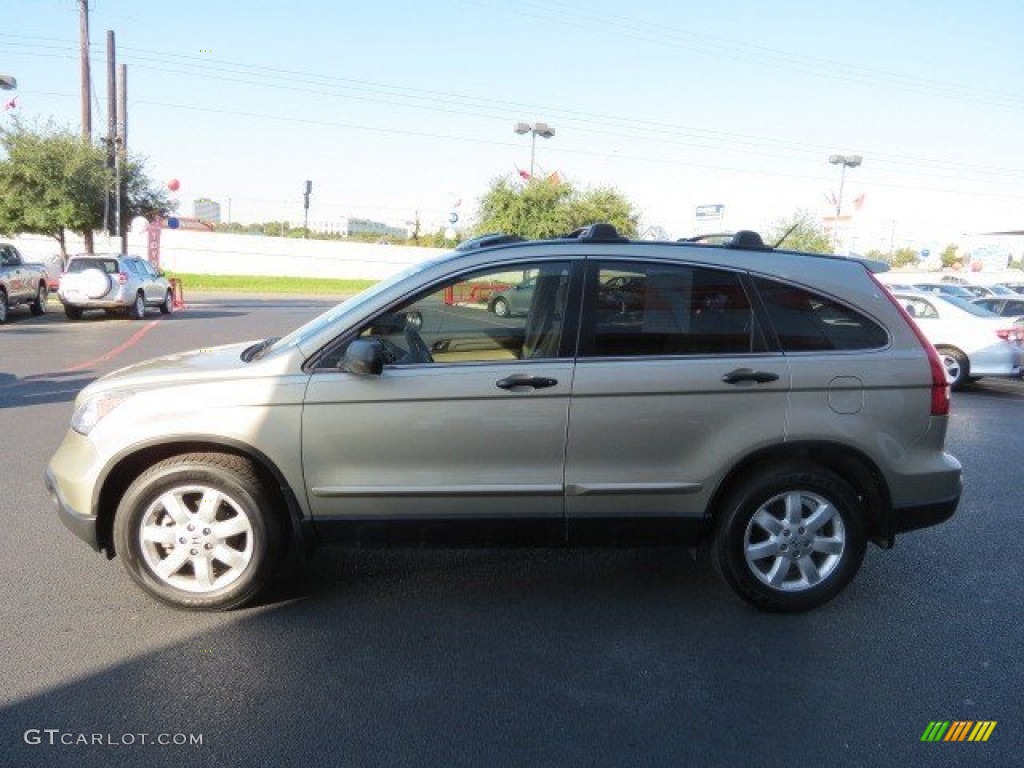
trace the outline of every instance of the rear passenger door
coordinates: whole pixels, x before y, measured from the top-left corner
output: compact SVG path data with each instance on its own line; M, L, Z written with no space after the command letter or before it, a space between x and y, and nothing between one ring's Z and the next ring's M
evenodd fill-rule
M790 378L785 358L769 348L748 290L749 280L740 272L681 264L599 260L588 263L579 353L571 401L566 462L566 511L573 531L573 520L679 516L701 517L723 471L746 452L783 440Z

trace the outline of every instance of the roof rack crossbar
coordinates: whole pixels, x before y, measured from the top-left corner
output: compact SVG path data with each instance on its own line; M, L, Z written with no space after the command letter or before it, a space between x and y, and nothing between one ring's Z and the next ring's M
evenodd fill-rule
M455 250L461 252L510 243L524 242L526 239L518 235L514 235L501 233L489 233L461 242L456 246Z
M609 223L599 222L585 227L579 228L565 235L562 239L573 239L582 242L628 242L628 238L620 235L615 226Z

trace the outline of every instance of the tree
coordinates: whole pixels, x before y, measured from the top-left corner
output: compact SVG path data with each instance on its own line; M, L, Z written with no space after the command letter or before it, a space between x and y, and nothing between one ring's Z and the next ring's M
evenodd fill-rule
M539 239L557 237L584 226L598 222L612 223L623 235L631 237L636 235L639 216L630 203L619 193L609 188L600 188L580 193L569 182L534 179L522 185L507 178L497 178L481 200L475 233L480 234L495 232L518 235L530 239Z
M948 244L941 253L941 263L943 267L950 268L957 266L959 264L958 247L956 244Z
M114 184L113 175L106 165L106 152L98 145L86 143L76 134L48 123L44 127L30 128L16 120L11 126L0 128L0 145L6 157L0 161L0 233L26 232L50 236L57 240L62 256L66 259L66 231L89 232L103 227L105 196ZM123 189L121 216L125 224L139 214L148 218L167 215L173 208L166 192L154 186L146 174L143 161L136 157L128 157L123 164L121 174Z
M789 217L776 220L772 225L768 239L768 244L773 244L785 237L779 247L783 248L807 252L828 254L833 252L829 238L815 216L806 210L799 210Z
M893 254L890 263L895 267L900 267L909 266L917 264L919 257L918 251L908 247L897 249Z

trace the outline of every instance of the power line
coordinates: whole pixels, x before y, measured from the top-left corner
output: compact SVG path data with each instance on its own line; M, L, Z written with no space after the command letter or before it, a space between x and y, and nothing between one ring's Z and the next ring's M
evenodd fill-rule
M133 66L161 73L219 79L223 81L265 87L268 80L275 80L291 92L401 106L409 108L495 120L506 120L509 113L496 110L538 110L562 120L573 120L576 130L597 134L639 138L665 144L746 153L755 148L760 156L780 158L803 156L809 158L831 151L831 147L701 128L539 105L403 87L367 81L333 77L299 71L187 56L179 56L130 47L122 49L143 54L140 60L187 67L183 70L135 62ZM921 166L920 175L947 178L952 177L929 172L935 170L964 170L996 177L1024 178L1024 170L894 154L865 149L874 160L898 165ZM243 75L255 75L259 72L259 80L248 79ZM316 88L301 87L295 83L314 84ZM61 46L36 46L60 51ZM683 141L679 135L689 136L697 140ZM202 71L190 71L189 66L202 67ZM0 45L13 45L0 40ZM12 36L0 34L0 38Z

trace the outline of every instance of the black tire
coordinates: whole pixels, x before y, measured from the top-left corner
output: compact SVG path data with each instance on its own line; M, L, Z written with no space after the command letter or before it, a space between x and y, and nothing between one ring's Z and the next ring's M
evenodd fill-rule
M946 373L952 391L960 391L971 381L969 358L959 349L952 347L937 347L937 351Z
M146 312L146 308L145 299L143 293L139 291L136 295L132 305L129 310L130 316L134 319L141 320L145 318Z
M71 320L78 320L82 318L84 309L65 304L64 309L66 317Z
M173 305L173 299L171 291L169 289L165 295L165 299L159 306L160 314L168 314L172 311Z
M0 325L1 325L7 322L9 308L5 291L0 290Z
M165 459L147 470L131 484L118 506L114 522L114 546L128 574L143 590L158 600L178 608L200 611L221 611L239 607L254 600L280 562L282 524L272 513L271 498L251 462L235 455L215 453L195 453ZM150 531L151 537L143 541L143 531Z
M48 299L48 290L45 283L40 283L35 300L30 305L31 313L36 316L40 316L46 313L46 306Z
M759 472L745 478L721 505L711 546L712 560L719 575L743 599L761 609L778 612L799 612L819 607L839 594L858 572L866 550L866 533L857 496L849 484L833 472L813 464L789 464ZM819 528L807 527L806 522L814 522L816 513L826 517Z
M511 313L509 302L504 297L498 297L492 303L491 310L497 317L508 317Z

